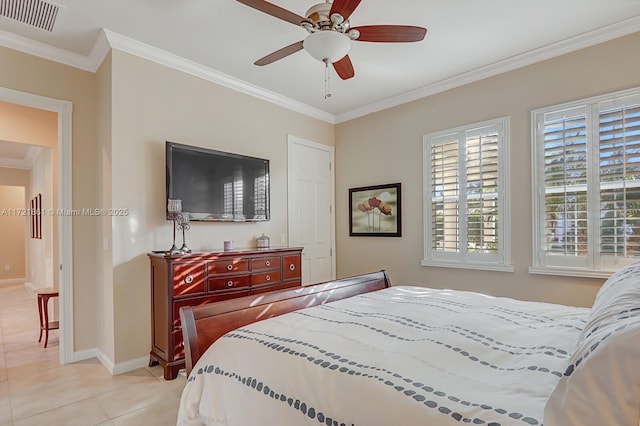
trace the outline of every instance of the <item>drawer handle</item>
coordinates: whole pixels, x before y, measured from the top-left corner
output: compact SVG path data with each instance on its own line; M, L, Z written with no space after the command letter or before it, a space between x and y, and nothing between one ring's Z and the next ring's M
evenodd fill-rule
M265 263L265 264L268 268L271 264L271 263L268 259Z
M184 281L185 281L186 284L190 284L192 283L194 279L192 275L190 274L186 276Z
M228 264L230 265L227 265L226 269L230 271L233 269L233 265L232 264Z
M289 268L292 272L293 271L296 269L295 264L290 264Z
M227 286L230 287L232 287L234 283L232 283L234 282L230 280L227 282Z
M267 280L265 281L270 281L271 279L272 278L268 275L266 275L265 279Z

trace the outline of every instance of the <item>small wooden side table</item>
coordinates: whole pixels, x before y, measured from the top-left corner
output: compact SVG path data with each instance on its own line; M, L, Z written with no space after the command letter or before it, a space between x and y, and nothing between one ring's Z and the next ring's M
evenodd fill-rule
M39 289L37 292L37 298L39 315L40 325L39 343L42 339L43 330L45 333L44 348L46 348L48 343L49 330L59 329L59 321L49 321L48 310L48 302L50 298L59 296L58 290L52 289Z

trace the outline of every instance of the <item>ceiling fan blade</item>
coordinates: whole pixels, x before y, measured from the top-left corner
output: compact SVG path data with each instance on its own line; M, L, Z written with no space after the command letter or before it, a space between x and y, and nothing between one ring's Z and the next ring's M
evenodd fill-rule
M333 67L341 79L345 80L354 77L355 73L352 63L348 55L346 55L341 59L333 63Z
M330 15L334 13L339 13L346 21L349 17L358 6L362 0L334 0L331 7L330 11Z
M295 25L300 25L301 22L307 21L306 18L263 0L236 0L239 2L260 11L275 17L291 23Z
M353 27L350 31L356 30L361 34L354 40L369 42L414 42L423 40L426 34L427 30L426 28L414 26L392 25L372 25L370 26L365 26Z
M254 62L254 65L263 66L272 63L276 61L292 54L303 49L303 41L299 41L278 50Z

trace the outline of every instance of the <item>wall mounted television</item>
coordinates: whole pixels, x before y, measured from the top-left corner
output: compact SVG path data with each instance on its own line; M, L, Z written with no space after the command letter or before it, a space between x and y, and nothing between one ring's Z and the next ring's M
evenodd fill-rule
M225 221L244 222L269 221L270 214L269 160L165 141L166 163L166 199L179 199L182 203L182 212L190 212L190 220L199 221ZM171 218L167 210L167 219Z

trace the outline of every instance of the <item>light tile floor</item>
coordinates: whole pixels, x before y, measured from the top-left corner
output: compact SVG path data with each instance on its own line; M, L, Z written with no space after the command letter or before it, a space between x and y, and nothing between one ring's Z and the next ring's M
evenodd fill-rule
M6 426L57 425L64 426L79 425L121 426L130 425L175 425L180 396L186 380L182 374L174 381L164 381L161 367L142 368L129 373L113 376L96 358L64 366L59 363L59 342L57 330L50 332L48 348L44 349L42 343L38 343L39 327L36 297L33 292L20 285L5 287L0 287L0 425Z

